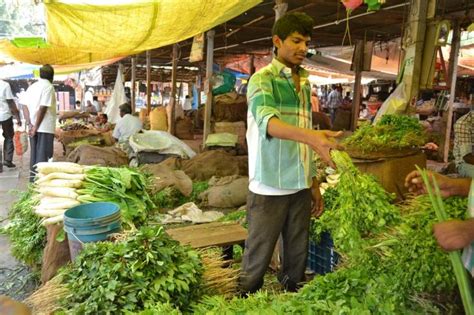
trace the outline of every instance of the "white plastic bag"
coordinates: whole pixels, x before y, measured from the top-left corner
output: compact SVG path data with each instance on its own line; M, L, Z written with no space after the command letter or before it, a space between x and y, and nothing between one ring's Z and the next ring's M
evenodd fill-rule
M384 102L378 112L374 120L374 125L380 120L383 115L388 114L402 114L406 109L408 102L405 90L405 86L402 81L397 87Z

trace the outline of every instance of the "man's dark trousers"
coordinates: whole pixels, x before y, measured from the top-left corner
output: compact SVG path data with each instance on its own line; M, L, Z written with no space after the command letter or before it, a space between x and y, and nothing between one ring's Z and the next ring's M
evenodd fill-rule
M249 226L249 234L245 246L240 284L242 291L252 293L260 289L263 284L263 277L268 267L277 241L280 235L282 236L282 268L277 278L288 291L295 291L299 283L303 281L307 261L308 241L311 211L311 189L305 189L293 194L281 196L267 196L249 193L247 201L247 219Z
M37 132L34 137L30 137L30 144L31 148L30 155L30 182L33 182L35 174L35 170L34 165L40 162L46 162L53 157L54 145L54 134Z
M14 132L13 119L11 116L9 119L0 122L2 128L4 140L3 149L3 158L5 162L12 162L13 158L14 150L14 142L13 140L14 136ZM2 162L1 160L0 163Z

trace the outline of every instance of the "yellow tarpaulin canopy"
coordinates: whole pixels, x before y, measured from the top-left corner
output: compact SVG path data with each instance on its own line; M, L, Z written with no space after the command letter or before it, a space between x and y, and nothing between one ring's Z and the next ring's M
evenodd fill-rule
M102 0L64 0L60 1L50 0L44 0L47 25L47 47L34 47L18 48L7 40L0 40L0 52L15 60L32 64L73 65L83 65L122 57L175 43L186 39L208 30L231 19L258 4L262 0L141 0L137 1L127 0L106 1Z

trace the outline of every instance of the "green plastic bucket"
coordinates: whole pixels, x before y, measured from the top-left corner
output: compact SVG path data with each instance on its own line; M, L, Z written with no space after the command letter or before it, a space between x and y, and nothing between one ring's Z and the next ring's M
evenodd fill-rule
M82 249L84 243L102 241L107 240L111 234L120 232L121 228L121 218L119 206L117 204L108 202L96 202L94 203L82 204L69 209L64 213L64 229L68 236L68 241L72 261Z

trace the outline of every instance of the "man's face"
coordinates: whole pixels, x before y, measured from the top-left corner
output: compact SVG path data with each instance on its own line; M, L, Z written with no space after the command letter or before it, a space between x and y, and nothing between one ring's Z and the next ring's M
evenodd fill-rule
M308 46L310 41L310 36L303 36L297 32L293 32L284 40L282 40L276 35L273 36L273 44L278 48L277 54L277 58L281 61L286 65L290 67L297 65L301 65L305 57L308 50Z

